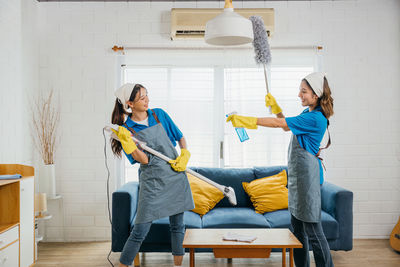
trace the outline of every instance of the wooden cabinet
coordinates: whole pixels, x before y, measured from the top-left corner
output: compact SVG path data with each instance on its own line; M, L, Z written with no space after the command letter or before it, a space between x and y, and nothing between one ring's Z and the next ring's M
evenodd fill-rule
M19 263L19 226L17 225L0 234L0 266L3 267L13 267L20 266Z
M17 241L11 244L3 249L0 250L0 266L3 267L13 267L20 266L19 263L19 244L18 239Z
M34 244L34 171L33 167L15 164L0 164L0 175L20 173L23 177L19 179L7 180L0 180L0 267L26 267L33 266L34 262L35 247Z

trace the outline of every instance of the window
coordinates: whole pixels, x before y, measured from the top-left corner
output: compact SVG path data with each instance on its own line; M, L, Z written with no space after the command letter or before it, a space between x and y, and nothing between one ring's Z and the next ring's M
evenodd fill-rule
M225 167L243 167L262 166L283 165L287 165L287 149L290 139L291 133L278 129L260 127L256 130L246 130L250 138L249 140L241 143L235 133L234 129L230 124L226 124L224 134L225 145L224 158ZM263 71L257 68L234 68L229 69L225 69L225 92L224 102L226 113L233 111L250 116L261 117L272 116L265 106L265 100L266 89ZM303 109L299 102L297 96L300 80L309 73L313 71L313 67L273 67L271 70L271 92L277 100L282 109L285 116L294 116L300 113Z
M214 136L214 128L212 123L214 114L213 91L214 93L214 70L211 68L176 68L159 67L150 69L126 68L126 82L134 82L141 81L142 85L148 88L149 102L150 108L158 107L164 109L170 116L183 133L190 147L191 155L190 162L192 166L214 166L213 161L212 152ZM140 164L131 165L129 161L125 159L125 181L137 180L137 172ZM177 145L178 153L180 147Z
M226 62L227 55L220 56L220 51L218 55L198 55L198 61L189 61L184 56L181 61L175 59L166 63L177 62L181 63L162 66L148 65L152 60L148 60L142 64L128 65L122 69L124 82L141 83L148 89L150 108L158 107L164 109L171 117L186 137L191 155L189 166L226 167L244 167L278 165L287 165L287 149L290 137L290 132L284 132L280 129L273 129L261 127L257 130L247 130L250 140L241 143L230 123L225 123L225 114L235 111L244 115L262 117L271 115L265 106L264 100L266 92L263 69L255 65L250 56L250 61L242 55L237 56L238 60ZM298 89L301 79L314 70L314 55L298 56L286 56L282 54L273 59L273 64L271 70L270 86L272 94L276 97L286 116L294 116L300 113L303 109L297 97ZM132 165L125 159L125 182L137 180L139 164ZM223 147L223 158L219 157ZM132 62L141 62L137 59ZM179 154L179 145L177 149Z

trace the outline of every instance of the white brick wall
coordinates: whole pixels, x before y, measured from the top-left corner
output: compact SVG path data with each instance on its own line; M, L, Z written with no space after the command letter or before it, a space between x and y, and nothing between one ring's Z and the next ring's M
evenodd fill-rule
M272 42L272 46L314 45L319 44L324 46L324 68L328 73L335 100L335 114L331 121L332 147L326 154L327 180L354 191L354 238L379 238L388 236L400 213L400 123L398 99L400 99L399 56L400 30L399 1L393 0L377 1L366 1L276 2L238 2L234 7L275 7L276 30ZM114 100L113 92L116 82L116 56L110 49L115 44L127 46L168 45L192 44L187 41L173 42L169 40L169 10L173 7L222 7L221 2L174 2L160 3L154 2L41 3L30 6L38 12L39 47L35 53L39 54L37 79L42 90L53 88L58 92L62 105L62 141L57 154L57 188L63 199L48 206L54 216L47 226L47 241L106 240L110 238L110 227L108 222L105 191L106 173L103 160L103 140L101 130L105 122L109 121ZM0 155L3 161L25 160L21 148L13 150L10 144L19 139L15 121L24 121L23 112L16 119L11 111L17 104L23 93L22 85L13 86L20 77L14 69L22 68L9 55L15 56L14 45L21 46L21 34L8 30L19 26L20 5L0 0L0 20L0 33L8 39L0 44L0 73L2 88L1 111L1 143L11 155L4 156L3 149ZM110 158L111 175L114 175L113 162ZM4 96L10 96L12 101L4 100ZM14 90L3 90L12 86ZM9 115L3 120L4 113Z
M32 146L30 137L28 124L30 120L29 104L30 96L38 87L37 52L37 43L33 35L35 31L36 16L35 12L37 3L33 1L24 1L18 0L12 1L4 0L0 0L0 104L1 108L0 117L0 163L9 163L32 164Z

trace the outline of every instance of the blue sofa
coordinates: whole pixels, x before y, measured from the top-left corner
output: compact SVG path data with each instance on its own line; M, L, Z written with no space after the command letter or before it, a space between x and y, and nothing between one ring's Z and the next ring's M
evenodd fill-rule
M197 167L190 167L195 171L222 185L231 186L235 191L237 199L237 206L231 206L226 198L222 199L213 209L202 217L190 211L185 212L184 221L187 228L291 228L290 221L290 214L288 210L279 210L262 214L255 213L252 203L242 186L242 182L250 182L256 179L276 174L288 167L284 166L274 166L272 167L261 167L232 169ZM353 225L353 193L330 183L325 181L321 189L322 211L322 226L330 246L331 250L342 250L347 251L352 249ZM129 182L112 194L112 252L121 252L133 226L137 208L138 190L139 186L137 182ZM168 218L163 218L153 222L149 233L141 246L140 252L171 252L169 222ZM212 251L207 249L199 249L199 251Z

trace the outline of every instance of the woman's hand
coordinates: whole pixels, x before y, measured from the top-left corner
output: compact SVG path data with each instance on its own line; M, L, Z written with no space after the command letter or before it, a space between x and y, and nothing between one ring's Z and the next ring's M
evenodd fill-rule
M252 129L257 129L257 118L255 117L247 117L238 115L234 114L236 115L229 115L226 121L227 122L231 121L233 126L234 127Z
M266 107L271 107L271 112L274 114L278 114L282 112L282 110L278 104L277 105L276 99L270 94L272 93L268 93L265 97L265 103Z
M137 146L133 140L131 136L131 132L127 129L125 127L119 126L118 128L118 132L113 129L111 129L118 137L124 151L129 155L133 153L137 148Z
M190 158L190 153L187 149L183 148L181 148L181 154L174 160L170 160L169 162L174 170L178 172L182 172L186 170L186 167Z

